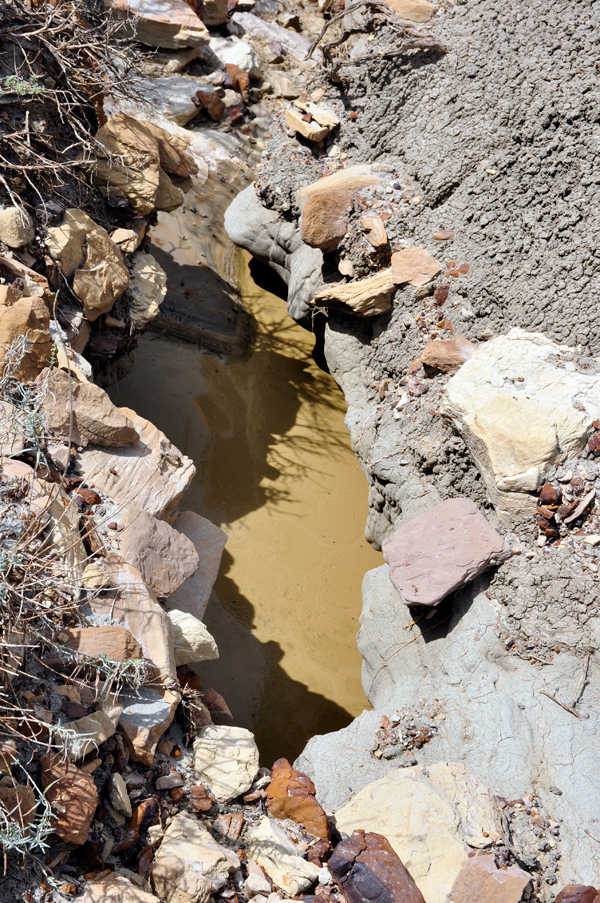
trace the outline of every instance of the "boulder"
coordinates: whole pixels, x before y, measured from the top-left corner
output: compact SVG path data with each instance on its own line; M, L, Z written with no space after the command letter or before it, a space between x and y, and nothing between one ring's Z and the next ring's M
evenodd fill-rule
M336 825L339 831L349 834L360 829L385 835L428 903L443 903L452 887L468 851L465 840L474 845L487 841L484 835L499 838L499 821L492 796L475 776L463 765L455 763L440 763L427 769L420 766L397 768L381 779L361 789L347 805L336 812Z
M465 860L452 888L449 900L453 903L471 903L475 901L479 903L521 903L524 893L531 883L531 875L522 869L515 865L500 870L496 867L494 853L484 853Z
M14 823L27 834L35 822L37 806L37 801L33 789L29 786L14 783L10 786L0 786L0 805L3 809L3 822L6 815L8 821Z
M127 744L131 759L148 767L152 766L158 743L171 723L180 700L179 694L168 689L148 687L143 687L132 693L122 692L120 697L123 707L119 720L119 728Z
M124 528L120 538L120 554L125 561L140 572L147 586L159 596L168 596L182 585L197 570L199 563L199 557L193 544L185 535L180 533L163 520L159 520L151 514L135 508L129 508L121 519L120 526Z
M193 745L194 757L194 771L201 781L209 786L218 802L223 803L229 802L247 791L256 777L259 765L259 753L252 733L246 729L224 725L208 725L199 730Z
M309 246L326 251L334 250L346 233L348 226L348 215L354 193L359 189L380 183L380 178L367 164L357 164L320 179L313 183L298 190L296 196L301 212L300 224L302 239Z
M80 845L86 842L91 824L98 802L98 793L92 776L82 771L70 762L64 761L55 753L49 753L41 758L41 785L45 793L45 797L52 809L56 822L53 830L65 842Z
M94 657L102 655L111 660L124 662L134 659L141 659L143 655L142 648L130 632L122 626L99 626L86 628L68 628L60 632L60 638L66 637L65 641L68 648L79 652L85 657Z
M437 7L426 0L386 0L387 3L397 16L402 19L411 22L421 23L428 22L435 11Z
M421 362L428 367L447 373L455 373L473 354L478 347L462 336L458 335L450 339L444 340L434 340L429 342L420 356Z
M175 660L177 666L215 659L219 657L218 649L215 641L204 624L192 615L172 608L168 613L172 626L175 648Z
M79 899L79 903L160 903L158 897L141 889L124 876L115 874L111 874L103 878L86 882L83 889L83 894Z
M554 342L542 335L516 328L481 345L446 385L441 412L466 442L502 519L508 524L516 517L529 515L535 510L536 500L532 494L539 485L544 468L583 451L596 419L600 419L600 373L593 368L579 366L575 359L577 350Z
M196 472L193 462L170 443L166 436L151 423L127 408L120 408L121 412L132 422L139 436L138 442L126 448L110 452L92 447L83 450L77 457L80 473L84 480L92 480L94 486L124 507L134 505L158 518L168 518L175 510L181 498L190 485Z
M131 301L129 309L129 316L136 328L141 331L158 313L167 292L167 277L165 272L152 255L144 252L140 252L135 255L130 271L130 277L129 292L131 296Z
M383 542L384 557L389 566L390 578L405 604L436 606L450 593L473 580L491 566L500 564L512 555L512 550L492 527L470 498L453 498L445 501L434 508L403 524Z
M328 863L328 869L342 891L345 899L350 903L375 903L381 901L398 901L398 903L425 903L423 896L409 873L387 839L379 834L360 830L337 845Z
M416 287L424 285L431 281L442 269L441 265L438 261L431 257L426 249L412 246L392 253L392 263L393 277L396 284L408 283Z
M122 448L139 442L139 435L132 422L119 408L114 405L105 391L92 383L81 381L73 371L69 374L61 369L43 370L37 378L37 383L46 389L43 405L46 426L57 439L70 440L72 444L85 447L91 444L104 447Z
M217 526L207 519L191 511L184 511L177 517L174 526L177 531L187 537L193 544L199 557L199 565L195 573L170 595L166 602L167 611L178 610L192 615L200 621L203 617L211 593L219 571L224 547L227 541L227 535Z
M210 38L208 47L211 53L216 57L221 68L225 68L229 63L237 66L246 72L252 78L261 78L261 71L256 53L248 42L234 37L226 38L214 36Z
M335 306L361 316L378 316L390 310L392 306L392 296L396 288L393 278L391 269L386 269L375 275L337 286L329 286L314 296L312 304L315 308Z
M35 235L35 230L32 218L26 210L13 206L7 207L0 207L0 241L12 249L18 249L30 243L33 239Z
M155 891L169 903L202 903L226 884L230 874L240 868L238 855L217 843L204 825L186 812L179 812L173 819L165 833L151 868L151 878Z
M272 880L276 887L290 897L295 897L300 894L316 881L319 875L319 868L312 863L308 862L299 855L296 845L292 842L285 831L268 816L264 816L249 828L246 834L246 847L248 859L254 860Z
M198 47L207 43L209 39L208 31L205 25L184 0L104 0L105 9L110 10L115 17L124 20L122 35L127 36L149 46L176 50L188 47Z
M323 839L329 839L330 832L326 815L322 807L316 798L314 785L308 776L292 768L287 758L280 758L272 766L271 781L267 789L267 806L270 814L276 818L288 818L302 825L308 833Z
M112 555L85 569L84 584L92 588L102 587L104 591L93 595L89 605L98 617L110 617L113 624L120 623L129 631L141 646L144 658L153 665L161 682L167 684L176 677L174 642L170 622L166 613L144 581L139 570Z
M48 308L41 296L21 297L9 306L0 306L0 372L4 370L7 362L9 348L23 336L27 336L27 344L22 353L11 366L12 374L18 378L27 381L35 379L41 371L50 361L53 345L49 332L50 318Z

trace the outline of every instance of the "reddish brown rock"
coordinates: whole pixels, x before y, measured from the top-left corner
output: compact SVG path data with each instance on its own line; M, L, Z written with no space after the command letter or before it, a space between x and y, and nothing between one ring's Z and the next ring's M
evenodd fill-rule
M249 95L250 81L248 73L240 67L231 63L227 63L226 68L232 83L233 90L237 91L241 94L243 99L247 103L249 99Z
M596 903L599 892L595 887L574 884L565 886L561 891L556 898L555 903Z
M267 804L270 814L277 818L288 818L300 824L311 834L320 838L329 838L329 827L324 810L316 798L314 784L307 775L293 769L287 759L281 758L274 763L272 770L272 779L267 789Z
M546 483L542 488L539 495L539 500L542 505L548 506L556 506L560 504L562 496L560 490L558 490L550 483Z
M196 98L195 103L205 109L208 114L213 121L220 121L223 117L226 107L223 101L213 89L203 88L197 91L195 96Z
M341 889L348 903L417 903L426 903L416 884L386 838L378 834L355 831L352 836L337 845L328 864L329 871Z
M56 754L47 754L41 760L41 783L57 821L54 829L57 835L67 842L80 845L86 842L89 830L98 802L98 795L93 778L71 763L64 761Z
M308 245L326 250L332 250L337 246L346 233L348 225L347 215L352 203L354 192L362 188L379 183L381 179L366 165L356 165L327 176L297 191L298 202L302 212L301 221L302 238Z
M598 455L600 454L600 430L598 430L593 433L588 442L588 448L593 454Z
M493 853L474 856L464 861L461 870L455 880L452 889L451 898L454 903L518 903L522 900L524 892L531 880L531 876L516 865L499 870L495 864Z
M137 805L133 810L132 815L121 835L114 851L116 853L127 851L137 844L145 841L146 835L149 827L153 825L160 824L160 818L159 805L157 800L153 798L148 798Z
M504 561L512 555L512 551L470 499L455 498L444 501L434 508L403 524L383 542L383 555L389 566L390 579L407 605L416 604L435 607L450 593L474 579L489 567Z
M421 362L429 367L448 373L455 373L472 355L477 347L463 336L458 335L451 339L431 341L425 348L421 355Z
M203 785L194 785L190 787L189 792L190 801L194 809L198 812L208 812L212 807L214 802Z
M213 723L217 725L228 725L233 723L233 716L223 696L213 689L214 688L200 688L198 692L201 700L207 708Z

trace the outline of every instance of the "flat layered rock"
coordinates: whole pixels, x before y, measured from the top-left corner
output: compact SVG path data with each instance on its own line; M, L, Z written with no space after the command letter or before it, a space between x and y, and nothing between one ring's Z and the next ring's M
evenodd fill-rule
M157 689L150 687L143 687L130 695L122 694L123 709L119 719L119 727L127 744L132 760L149 766L153 764L156 748L161 738L172 722L180 698L179 694L165 689Z
M125 512L120 524L125 527L121 535L120 552L123 559L139 571L148 587L159 596L168 596L182 585L197 570L199 563L199 557L193 544L185 535L179 532L163 520L159 520L147 512L132 507Z
M512 555L512 550L492 527L471 500L463 498L448 499L434 508L403 524L383 542L384 557L389 566L390 579L407 605L416 604L435 607L450 593L473 580L488 568L501 563Z
M394 281L392 270L388 268L374 275L352 282L337 286L331 286L318 293L311 302L316 308L333 306L348 310L360 316L378 316L390 310L392 306L392 296L397 287Z
M104 7L120 19L127 19L129 23L127 31L128 36L146 45L176 50L188 47L198 47L208 43L209 33L205 25L187 4L182 0L104 0Z
M83 894L80 899L80 903L160 903L159 899L153 894L143 890L134 884L127 878L121 875L111 874L102 879L88 882L84 885Z
M510 903L518 903L522 901L524 892L531 882L531 875L516 865L501 869L496 867L494 854L486 853L465 860L452 888L450 900L454 903Z
M177 517L174 526L177 531L185 536L193 543L199 558L198 568L179 588L172 592L166 602L167 611L178 610L189 614L200 620L203 616L211 593L218 574L227 537L224 531L207 519L191 511L184 511Z

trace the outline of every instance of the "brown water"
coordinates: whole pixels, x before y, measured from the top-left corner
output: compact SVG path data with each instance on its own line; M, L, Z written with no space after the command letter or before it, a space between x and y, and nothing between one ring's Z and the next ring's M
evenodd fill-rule
M381 563L381 556L364 541L363 530L367 507L367 484L351 448L344 422L345 400L332 378L320 370L311 358L314 338L288 318L284 301L254 284L245 261L240 294L256 330L256 343L250 357L222 359L200 352L194 346L147 335L140 342L133 373L110 391L114 401L130 406L161 428L198 466L198 476L182 504L219 524L229 536L221 570L205 619L220 648L220 661L198 665L203 684L213 686L226 697L237 723L253 729L265 763L280 756L295 757L310 736L341 728L368 705L360 684L361 661L356 645L363 573Z

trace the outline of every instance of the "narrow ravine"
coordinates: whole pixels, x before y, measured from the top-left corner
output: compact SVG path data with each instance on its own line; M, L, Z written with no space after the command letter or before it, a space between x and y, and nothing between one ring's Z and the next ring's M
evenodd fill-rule
M149 334L140 341L133 373L111 389L112 400L146 415L195 461L199 472L186 498L186 507L220 525L229 536L220 573L205 619L219 646L220 659L197 666L202 680L224 694L237 724L253 730L265 762L284 756L294 759L312 735L342 728L368 705L360 683L361 660L356 645L362 576L382 559L363 539L367 488L344 425L345 401L336 384L311 358L315 338L290 320L283 300L255 284L246 259L242 272L241 299L254 324L255 340L250 356L222 358L202 352L191 345Z

